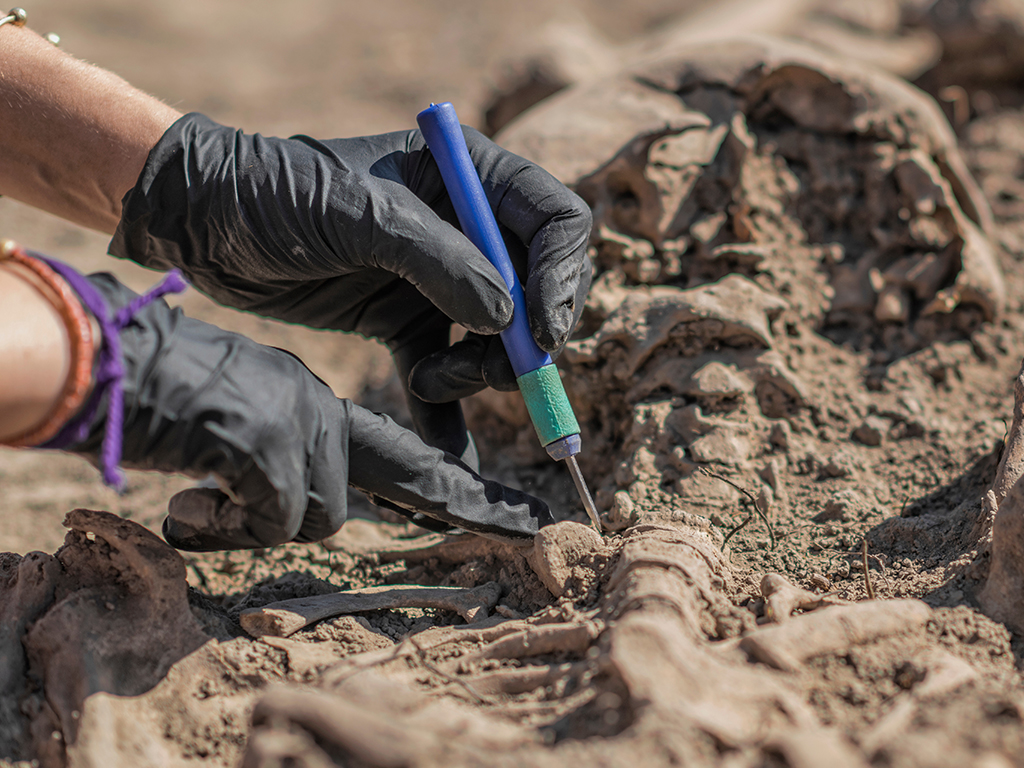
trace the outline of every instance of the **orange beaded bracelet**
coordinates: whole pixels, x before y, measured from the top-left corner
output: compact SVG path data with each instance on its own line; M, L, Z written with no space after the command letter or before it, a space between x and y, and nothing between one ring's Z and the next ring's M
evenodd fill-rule
M84 404L93 386L93 368L97 344L91 320L76 294L60 276L46 264L30 255L13 241L5 240L0 245L0 266L8 265L27 270L31 275L22 274L56 310L64 322L70 343L70 370L61 394L54 407L40 425L10 439L5 440L3 444L11 446L36 446L54 437L64 425Z

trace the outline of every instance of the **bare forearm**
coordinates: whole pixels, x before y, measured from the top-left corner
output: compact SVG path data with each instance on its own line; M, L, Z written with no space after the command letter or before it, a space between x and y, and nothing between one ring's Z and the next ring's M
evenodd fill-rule
M35 284L32 275L13 264L0 265L0 358L5 361L5 373L0 379L0 442L25 432L39 424L53 409L68 377L70 355L68 337L61 317Z
M181 113L136 89L112 73L73 58L28 29L7 25L0 27L0 193L93 229L112 234L120 218L122 197L134 185L151 148Z

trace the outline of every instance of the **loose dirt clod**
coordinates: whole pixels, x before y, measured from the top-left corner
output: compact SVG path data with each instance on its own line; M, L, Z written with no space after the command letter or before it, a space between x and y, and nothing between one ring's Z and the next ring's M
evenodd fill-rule
M541 529L536 536L533 549L528 557L531 566L554 597L585 598L595 587L608 560L608 551L599 534L590 527L571 522L563 522Z
M4 656L7 673L2 699L18 706L17 715L5 720L7 731L1 754L36 754L50 766L80 759L89 765L98 734L88 728L90 703L102 695L129 697L140 695L158 686L175 663L193 653L209 639L190 612L184 564L180 556L152 533L138 525L106 513L79 509L68 513L65 523L70 529L64 546L53 558L36 553L23 560L4 586L0 604L11 613ZM39 681L27 687L26 680Z

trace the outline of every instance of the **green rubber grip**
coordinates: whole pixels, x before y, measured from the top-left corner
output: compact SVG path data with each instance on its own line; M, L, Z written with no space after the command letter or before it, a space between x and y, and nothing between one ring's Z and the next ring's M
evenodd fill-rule
M546 446L567 436L579 434L580 428L567 397L556 366L549 364L518 377L517 382L542 446Z

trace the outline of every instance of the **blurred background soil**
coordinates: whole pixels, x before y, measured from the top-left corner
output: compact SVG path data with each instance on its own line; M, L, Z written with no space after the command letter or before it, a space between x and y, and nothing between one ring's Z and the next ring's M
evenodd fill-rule
M112 71L183 112L199 111L220 122L252 132L281 136L301 133L324 138L374 134L414 127L416 113L433 101L453 101L464 123L484 128L484 110L502 79L504 62L515 61L534 31L553 20L584 20L611 42L621 42L655 29L663 22L700 3L695 0L635 0L629 3L589 0L498 2L381 0L371 3L331 0L184 2L37 0L27 7L29 26L41 34L56 32L64 50ZM0 552L54 551L64 539L63 515L74 506L108 510L158 529L169 497L192 482L186 478L131 472L129 490L122 498L101 485L97 472L80 459L59 454L1 449L0 454L0 497L3 505ZM400 404L387 388L391 363L378 344L355 337L285 325L222 308L193 291L176 301L191 315L296 353L342 397L362 398L375 406ZM138 291L157 281L159 275L106 255L107 238L4 198L0 200L0 235L89 271L109 270Z

